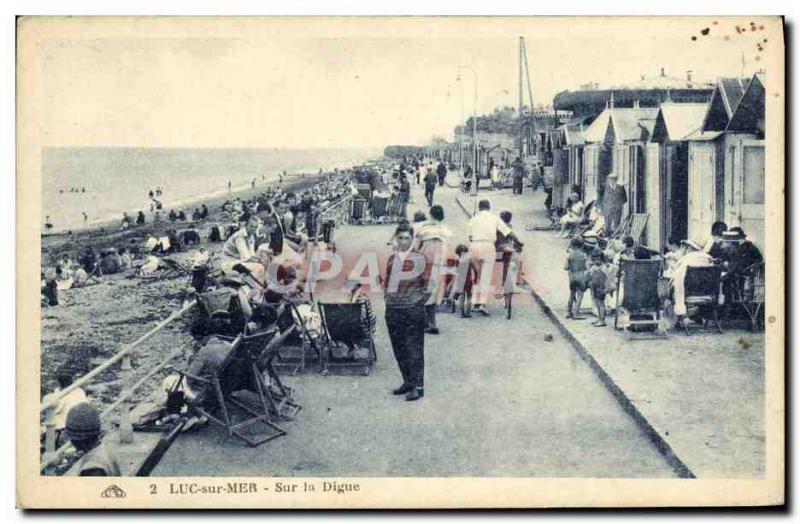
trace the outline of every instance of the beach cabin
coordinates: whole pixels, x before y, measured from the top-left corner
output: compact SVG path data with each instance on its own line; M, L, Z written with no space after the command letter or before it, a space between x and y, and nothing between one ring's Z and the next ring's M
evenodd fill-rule
M723 219L729 227L738 226L742 227L749 239L763 251L764 246L765 162L765 93L764 75L756 74L750 81L738 103L725 130L724 146L725 150L723 189L724 202Z
M573 188L570 175L569 167L569 152L564 146L564 139L563 128L552 130L548 133L548 154L552 161L553 184L552 193L552 204L561 207L565 206L567 199L572 192Z
M681 103L665 102L660 105L655 121L651 138L646 147L645 182L646 206L650 214L645 231L645 242L648 247L662 252L670 238L681 240L688 237L688 154L689 146L688 137L701 128L708 108L708 103Z
M605 109L585 131L584 166L585 201L589 203L595 197L601 206L607 182L606 177L611 171L616 174L619 182L626 188L628 199L624 214L645 212L644 167L645 163L644 148L653 130L657 108L642 108L636 104L631 108L614 108L613 102Z
M720 78L715 87L700 129L688 136L688 234L689 238L705 239L709 237L712 223L726 219L725 200L726 131L738 105L750 83L750 79L730 78ZM751 153L748 161L753 161Z
M562 148L567 151L568 175L570 183L573 187L581 188L582 198L584 189L583 156L583 151L585 143L583 130L584 126L580 124L578 125L567 125L563 126L563 144Z

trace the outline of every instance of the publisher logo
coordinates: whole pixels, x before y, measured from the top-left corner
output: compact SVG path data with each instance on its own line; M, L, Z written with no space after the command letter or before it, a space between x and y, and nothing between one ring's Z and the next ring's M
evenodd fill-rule
M126 492L116 485L112 484L104 490L100 495L104 498L122 498L126 497Z

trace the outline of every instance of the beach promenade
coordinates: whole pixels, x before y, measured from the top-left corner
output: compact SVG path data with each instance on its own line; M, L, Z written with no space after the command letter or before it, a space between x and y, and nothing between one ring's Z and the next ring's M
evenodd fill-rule
M513 212L515 229L525 243L527 278L538 304L556 324L577 351L676 468L699 478L751 478L763 476L765 469L765 408L764 382L765 338L763 333L751 333L740 326L726 327L723 335L715 332L693 332L689 337L681 330L671 331L668 339L627 340L624 334L613 330L613 315L604 329L591 326L593 317L583 320L567 320L568 275L563 269L568 240L557 238L555 231L525 231L525 224L546 224L544 193L527 190L523 196L513 196L510 190L481 192L480 198L489 198L495 211L507 209ZM471 211L474 203L472 198L452 190L464 209ZM589 309L589 295L584 297L583 307Z
M179 438L153 473L157 476L195 475L301 477L346 476L350 477L417 476L440 477L611 477L676 478L675 471L531 297L515 298L513 319L505 319L500 299L489 305L493 316L465 319L447 312L437 315L441 335L425 337L425 398L413 403L389 393L400 381L383 318L384 306L380 293L371 296L378 318L377 345L378 361L370 376L323 376L315 373L285 378L297 391L297 400L303 407L294 421L284 425L288 435L251 449L211 424ZM337 248L345 255L368 250L388 253L393 225L347 226L336 229ZM455 234L454 243L465 242L466 217L454 199L456 191L439 188L433 198L445 208L445 221ZM424 207L422 189L414 185L409 214Z

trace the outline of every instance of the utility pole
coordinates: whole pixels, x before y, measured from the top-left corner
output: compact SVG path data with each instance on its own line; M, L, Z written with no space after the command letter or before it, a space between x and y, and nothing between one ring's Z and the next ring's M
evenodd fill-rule
M523 51L524 39L520 35L519 39L518 82L518 132L519 154L520 158L522 157L524 149L523 138L523 120L524 116L523 111Z
M524 152L525 137L523 135L523 123L524 119L523 102L524 99L523 72L524 71L528 94L529 108L531 119L531 125L535 127L535 122L534 103L533 101L529 67L528 65L526 47L524 37L519 37L519 79L518 83L519 105L519 155L522 159Z
M477 127L477 75L474 69L470 66L466 66L460 65L457 69L466 69L470 70L473 76L474 83L473 88L473 116L472 120L473 148L473 161L472 186L470 192L473 196L477 194L478 175L477 171L478 167L478 150Z

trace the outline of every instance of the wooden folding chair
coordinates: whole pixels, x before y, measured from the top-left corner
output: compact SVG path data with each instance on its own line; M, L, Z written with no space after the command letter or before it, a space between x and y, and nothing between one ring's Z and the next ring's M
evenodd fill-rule
M193 409L213 422L225 428L230 436L236 437L253 447L286 434L272 419L266 388L257 366L257 359L248 349L242 334L232 342L226 355L215 369L201 376L184 373L185 379L190 381L192 389L198 388L197 397L190 403ZM256 393L258 397L258 403L242 401L241 397L237 397L233 394L245 388Z
M287 345L276 355L277 363L276 367L280 372L294 375L307 371L312 363L316 362L318 372L323 373L327 372L324 353L310 333L295 304L287 301L287 306L280 314L277 323L281 330L285 330L294 325L297 329L292 332ZM312 359L308 358L310 353Z
M635 213L631 215L631 220L629 234L633 239L636 244L640 244L642 236L644 232L649 216L649 214L645 213Z

